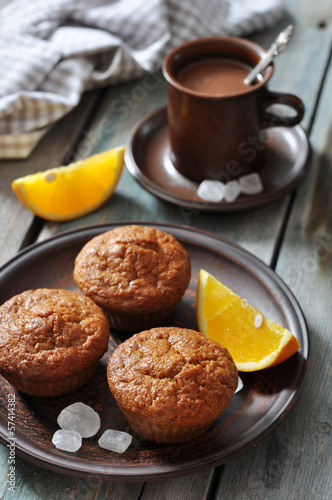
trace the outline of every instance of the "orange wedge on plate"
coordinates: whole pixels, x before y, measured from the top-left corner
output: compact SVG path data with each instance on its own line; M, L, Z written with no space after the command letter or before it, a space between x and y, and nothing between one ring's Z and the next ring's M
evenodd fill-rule
M294 335L281 325L268 319L245 299L240 297L210 274L204 270L200 270L197 291L197 300L196 307L198 327L201 333L215 340L229 351L239 371L249 372L259 370L279 364L294 354L300 347L299 343Z
M23 204L36 215L49 221L62 221L69 220L83 216L99 208L111 195L115 189L122 173L124 162L124 147L122 146L92 156L65 166L57 167L16 179L12 184L12 189Z

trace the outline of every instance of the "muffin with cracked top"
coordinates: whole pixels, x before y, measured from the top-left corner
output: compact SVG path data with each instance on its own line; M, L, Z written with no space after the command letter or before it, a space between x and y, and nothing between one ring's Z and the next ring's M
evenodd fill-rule
M137 332L160 324L172 311L183 295L189 283L191 275L191 269L189 257L183 246L171 235L155 228L136 225L128 225L118 227L92 238L82 249L76 257L74 269L74 278L76 283L86 296L91 298L108 313L111 327L126 332Z
M0 306L0 374L16 388L30 395L49 397L62 395L79 388L92 376L99 360L107 350L109 338L109 326L103 311L89 298L68 290L42 288L44 289L28 290L13 297Z
M227 350L216 342L193 330L173 327L160 327L139 333L126 340L115 349L108 363L107 376L109 387L113 395L129 424L142 437L154 442L167 444L184 442L197 437L209 428L220 413L224 411L230 403L237 386L238 377L236 366Z

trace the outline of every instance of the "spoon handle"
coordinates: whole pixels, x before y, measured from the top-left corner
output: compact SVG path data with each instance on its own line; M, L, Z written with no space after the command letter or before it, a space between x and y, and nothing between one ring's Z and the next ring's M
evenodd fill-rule
M272 61L274 58L286 48L291 38L293 30L293 26L289 25L285 30L280 33L270 47L262 57L258 63L248 75L243 82L248 85L253 82L257 75L263 71Z

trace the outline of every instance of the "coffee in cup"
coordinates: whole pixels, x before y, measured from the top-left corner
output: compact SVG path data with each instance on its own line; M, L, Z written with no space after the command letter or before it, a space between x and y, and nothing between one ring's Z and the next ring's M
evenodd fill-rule
M237 60L223 57L207 57L186 65L178 71L176 78L179 83L188 89L192 90L203 96L206 95L214 97L228 96L243 92L248 88L244 81L251 69L249 65Z
M163 72L168 84L168 114L170 149L170 158L177 171L188 178L197 182L207 179L226 181L233 180L253 172L258 172L265 162L265 128L276 126L292 127L300 122L304 113L303 103L299 98L291 94L270 91L266 86L273 73L273 63L248 86L243 81L264 54L264 49L251 41L234 37L213 37L199 39L186 43L176 48L165 58ZM270 108L275 104L281 104L291 107L296 114L284 116Z

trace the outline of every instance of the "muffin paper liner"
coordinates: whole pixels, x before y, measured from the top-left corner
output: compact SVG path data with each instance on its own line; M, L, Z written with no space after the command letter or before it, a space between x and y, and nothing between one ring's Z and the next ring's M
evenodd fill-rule
M185 442L196 438L205 432L212 424L214 420L199 426L177 427L173 425L163 425L153 422L145 417L140 419L133 415L129 412L122 409L124 415L131 428L142 437L152 442L163 444L173 444Z
M106 312L109 323L111 329L113 329L133 334L155 327L161 324L171 313L176 305L172 305L172 306L162 311L159 311L147 314L117 314L109 312Z
M25 378L8 375L3 375L9 383L19 390L29 395L43 397L54 397L64 395L77 389L86 383L93 374L96 368L97 364L96 362L85 370L61 380L56 380L49 382L39 381L41 382L30 381Z

